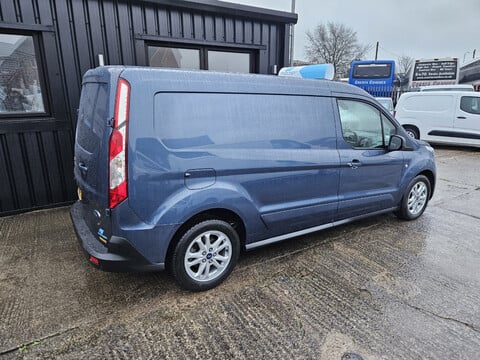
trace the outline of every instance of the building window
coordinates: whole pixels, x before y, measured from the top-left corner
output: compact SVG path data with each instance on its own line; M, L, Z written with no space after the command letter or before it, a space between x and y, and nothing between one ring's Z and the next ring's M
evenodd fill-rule
M175 68L196 69L200 69L200 52L198 49L176 48L170 47L148 46L148 53L149 65L153 67L168 67Z
M11 115L29 113L45 113L44 97L42 91L35 46L33 36L13 34L0 33L0 115Z
M170 47L150 45L147 45L148 65L154 67L164 67L190 69L199 69L228 72L247 73L254 72L253 60L254 58L254 53L249 51L245 52L235 51L222 51L215 49L203 47L191 48Z
M249 53L229 52L220 51L216 51L208 50L208 70L230 72L247 73L251 72L251 57Z

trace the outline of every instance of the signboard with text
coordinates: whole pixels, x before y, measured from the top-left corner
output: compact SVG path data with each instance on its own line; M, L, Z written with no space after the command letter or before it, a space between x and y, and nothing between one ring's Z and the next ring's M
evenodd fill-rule
M451 58L447 60L417 60L415 63L412 76L411 87L415 87L435 85L450 85L458 83L458 63L457 59Z

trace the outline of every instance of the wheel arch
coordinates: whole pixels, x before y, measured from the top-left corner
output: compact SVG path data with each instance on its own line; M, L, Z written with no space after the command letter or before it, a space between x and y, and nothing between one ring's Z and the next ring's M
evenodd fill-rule
M430 183L430 192L429 201L433 196L433 195L435 187L435 177L432 171L430 170L425 170L421 172L416 176L421 175L422 175L426 176Z

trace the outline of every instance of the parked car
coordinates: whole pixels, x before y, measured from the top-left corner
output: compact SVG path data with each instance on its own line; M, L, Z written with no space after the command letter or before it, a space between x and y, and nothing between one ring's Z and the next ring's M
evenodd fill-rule
M321 80L306 80L267 76L133 67L111 66L90 70L84 75L76 130L74 174L79 188L79 200L71 207L71 215L76 232L90 263L103 270L118 271L160 270L169 267L178 283L184 288L195 291L210 289L224 280L234 267L240 252L378 214L393 211L402 219L414 220L423 213L434 190L436 173L433 150L428 144L411 139L399 124L364 91L351 85Z
M410 136L416 138L436 143L473 146L480 147L480 93L460 91L437 91L433 92L422 92L406 93L402 94L397 104L395 117L402 125Z
M394 113L394 107L392 98L388 97L377 97L375 98L392 116Z

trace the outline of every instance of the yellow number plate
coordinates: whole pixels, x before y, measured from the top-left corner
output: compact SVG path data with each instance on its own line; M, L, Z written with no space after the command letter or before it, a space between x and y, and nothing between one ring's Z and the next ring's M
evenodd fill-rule
M78 199L81 200L82 200L82 190L79 188L77 188Z

